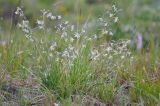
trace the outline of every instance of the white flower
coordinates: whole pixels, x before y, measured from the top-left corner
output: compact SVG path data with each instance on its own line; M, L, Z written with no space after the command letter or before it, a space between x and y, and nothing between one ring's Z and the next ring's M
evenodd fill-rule
M57 43L55 42L54 41L50 47L50 50L53 51L54 51L56 46L57 46Z
M67 58L69 57L69 52L66 50L65 50L62 55L62 57Z
M133 55L131 58L132 59L134 59Z
M65 24L68 24L69 22L70 21L65 21L64 25Z
M55 20L57 18L54 16L49 17L52 19L50 20Z
M116 12L118 11L115 5L112 6L112 7L115 13Z
M18 23L18 27L21 28L22 28L22 24Z
M82 33L85 33L86 32L83 28L82 31Z
M108 52L109 52L113 49L110 47L109 47L105 50Z
M44 16L49 12L44 9L42 10L41 11L43 15Z
M59 104L55 103L54 102L54 106L59 106Z
M28 34L30 32L29 29L24 28L23 30L22 28L22 31Z
M23 27L27 28L29 25L29 21L27 20L23 20L22 23L22 27Z
M97 39L98 38L96 34L93 35L94 39Z
M91 53L91 59L96 60L97 60L97 59L100 55L98 51L99 50L94 49L96 50L92 50Z
M42 20L37 20L38 27L41 29L45 28L44 27L44 21Z
M89 41L90 41L93 39L91 38L86 39Z
M57 62L61 59L58 58L56 58L56 62Z
M106 28L108 25L107 21L104 25Z
M121 59L124 59L125 57L126 56L121 56Z
M104 57L107 57L109 55L106 53L105 52Z
M117 17L115 17L114 21L116 24L119 20L119 18Z
M51 53L48 55L51 57L53 57L53 54Z
M69 43L68 49L72 51L73 49L74 51L74 47L70 44Z
M112 36L113 36L113 34L110 30L109 35Z
M77 32L75 32L74 35L75 38L79 39L80 38L80 34Z
M103 18L99 18L100 21L103 21Z
M102 33L103 34L108 34L108 31L107 30L103 30Z
M59 19L63 18L59 15L59 16L56 17Z
M42 20L37 20L37 24L40 25L44 25L44 21Z
M63 32L61 36L61 38L67 37L67 32Z
M86 44L85 46L83 43L82 48L86 48Z
M74 40L71 36L70 41L71 42L75 41Z
M46 16L47 18L51 18L52 17L52 13L50 11Z
M19 7L17 7L17 10L15 12L16 15L24 16L22 9Z
M114 14L110 13L109 16L110 18L114 16Z

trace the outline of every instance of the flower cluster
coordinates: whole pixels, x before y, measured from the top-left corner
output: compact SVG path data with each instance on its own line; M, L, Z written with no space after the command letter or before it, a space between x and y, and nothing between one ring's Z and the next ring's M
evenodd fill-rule
M18 27L22 29L22 30L25 34L26 37L31 41L33 41L32 35L32 31L30 27L29 26L29 21L27 20L23 20L22 22L18 24Z
M15 14L20 16L23 17L24 15L24 14L21 8L19 7L17 7L17 11L16 9Z
M113 41L113 40L109 42L101 45L100 45L99 49L100 47L100 53L94 48L92 52L91 50L91 56L95 61L98 56L100 58L98 59L102 59L106 58L105 59L107 58L107 62L109 60L111 60L115 57L118 58L123 59L127 58L131 56L131 52L129 51L128 46L130 44L130 40L125 40Z
M113 36L114 34L112 28L111 28L113 24L114 24L118 23L119 19L118 14L120 11L114 4L111 9L109 11L105 12L105 14L101 17L99 18L98 23L99 25L100 23L100 27L102 28L100 28L103 35L108 35Z
M41 10L43 18L46 17L49 19L53 20L57 19L61 19L62 17L60 15L56 16L53 15L52 12L51 12L48 10L42 9L44 10Z
M63 20L62 16L58 15L53 15L53 13L48 10L41 10L42 13L42 17L36 21L37 27L39 29L45 31L45 32L49 31L50 34L54 34L53 36L52 42L49 42L45 41L45 44L50 44L46 46L44 46L43 40L40 41L41 47L38 47L42 49L42 53L47 55L49 59L49 60L53 60L58 61L63 63L63 65L68 67L68 68L73 65L74 60L80 56L84 56L81 53L83 50L88 44L92 46L87 50L91 52L88 54L90 59L91 63L99 61L103 62L107 67L110 66L114 66L118 64L114 61L115 59L113 58L116 58L116 60L122 60L126 58L131 58L131 52L129 52L128 47L127 47L130 42L129 40L110 41L97 47L97 46L93 44L96 43L97 39L99 35L95 34L96 33L90 34L88 33L87 29L89 25L87 25L79 27L75 25L70 23L69 21ZM113 32L111 28L112 24L116 23L120 20L119 19L117 15L119 11L115 5L113 5L111 9L112 10L107 11L105 15L98 20L100 27L101 27L102 35L106 34L107 35L113 35ZM27 36L28 34L27 38L33 40L31 35L34 33L29 26L29 21L25 20L22 20L21 24L17 24ZM21 14L24 12L19 8L17 8L16 14ZM49 24L53 25L49 27L48 23ZM53 30L48 30L48 29L52 29ZM47 36L47 34L45 33L46 35L43 36Z
M22 28L22 30L27 38L31 41L34 41L32 37L32 31L29 25L29 21L26 19L25 18L24 14L21 8L19 7L17 7L17 9L15 13L17 15L18 15L24 19L19 23L18 22L18 26L21 30Z

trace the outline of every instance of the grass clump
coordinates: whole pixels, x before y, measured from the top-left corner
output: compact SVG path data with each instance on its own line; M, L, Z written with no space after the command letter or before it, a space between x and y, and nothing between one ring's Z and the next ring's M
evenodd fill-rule
M36 20L34 28L30 23L21 8L17 7L15 14L19 17L19 21L11 36L9 35L8 41L3 45L0 44L0 87L0 96L3 96L0 100L1 104L13 102L17 105L46 105L50 106L55 105L84 105L88 106L99 105L101 106L106 105L155 105L159 104L159 91L160 85L159 76L159 57L155 55L158 51L154 51L154 41L150 42L151 50L146 53L139 51L136 53L132 47L135 42L129 39L119 39L113 35L119 31L119 35L122 35L118 14L120 11L114 4L105 12L103 16L91 21L87 19L83 24L78 22L76 23L67 21L60 15L54 15L50 10L41 10L41 16Z

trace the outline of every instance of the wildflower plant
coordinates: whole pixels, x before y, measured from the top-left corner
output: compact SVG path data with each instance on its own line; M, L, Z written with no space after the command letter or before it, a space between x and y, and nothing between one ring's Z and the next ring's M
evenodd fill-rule
M29 24L29 22L26 18L21 8L18 7L15 14L20 16L21 20L18 26L22 31L27 38L31 41L30 44L33 50L28 52L32 63L27 63L31 70L37 70L36 75L40 77L41 84L51 90L56 98L61 100L70 97L73 93L84 94L88 93L93 96L96 96L96 94L92 92L97 92L98 95L103 97L102 100L105 101L105 98L110 99L113 95L113 91L108 97L106 93L111 91L109 90L116 86L116 71L118 67L122 67L124 63L122 61L127 58L131 59L131 54L128 48L128 44L130 43L130 40L107 41L107 43L101 42L101 44L97 46L98 39L100 39L105 35L114 36L114 33L112 29L112 25L118 23L119 20L118 15L119 10L114 4L110 10L106 12L103 16L98 19L98 24L99 29L102 33L98 34L95 32L91 34L88 30L87 25L83 26L77 26L68 21L64 20L61 15L53 15L53 13L48 10L41 10L41 16L35 21L36 27L32 28ZM93 88L91 87L96 85L100 87L105 89L105 93L103 94L100 89ZM99 77L102 75L102 78ZM112 85L112 81L114 84Z
M0 97L0 105L22 105L43 105L50 106L54 105L59 106L84 105L88 106L97 105L103 106L104 105L148 105L159 105L160 98L159 94L160 90L160 74L159 70L160 68L158 42L157 30L156 29L158 23L150 23L149 20L153 18L152 22L157 22L157 18L142 16L142 17L134 13L135 5L131 10L128 10L128 6L124 6L126 14L119 18L120 9L115 5L110 6L109 4L105 5L108 8L104 11L98 9L102 9L102 4L92 5L90 10L94 13L90 15L85 16L88 12L86 6L76 10L81 13L67 17L63 16L62 14L66 14L68 10L73 10L69 2L59 2L55 3L54 6L58 5L58 11L54 8L55 12L61 11L61 14L56 14L50 10L43 9L38 12L39 16L30 19L30 15L27 16L21 7L17 7L14 13L15 13L11 23L10 31L6 31L4 27L8 27L8 23L10 26L10 21L5 19L0 19L2 25L0 35ZM136 35L136 32L142 33L149 28L149 30L143 35L144 39L140 36L132 36L131 39L120 39L120 36L127 35ZM133 26L133 21L137 21L136 25L144 26L144 31L139 31L133 27L126 28L129 26ZM93 14L99 13L103 11L103 13L96 19ZM131 7L139 2L133 3L131 2ZM131 25L126 26L127 22L131 22ZM154 36L145 36L149 34L152 35L157 34ZM11 28L16 24L15 29ZM138 51L136 53L136 43ZM79 4L84 2L84 1L76 3ZM134 14L137 18L133 19ZM16 22L12 24L15 18ZM79 21L75 23L74 19ZM154 28L154 34L151 33ZM141 48L143 52L139 52ZM147 48L145 52L144 48ZM8 13L3 15L8 15Z

